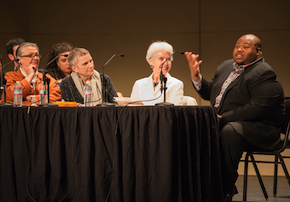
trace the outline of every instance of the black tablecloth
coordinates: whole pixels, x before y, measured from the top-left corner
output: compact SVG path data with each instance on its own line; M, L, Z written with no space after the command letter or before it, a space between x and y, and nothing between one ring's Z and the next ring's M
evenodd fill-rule
M21 108L0 108L0 201L71 201L75 202L84 201L98 201L125 202L130 201L143 202L176 201L213 202L222 201L222 190L218 136L218 125L216 115L210 106L177 107L146 106L142 107L119 107L89 108L85 107L73 108Z

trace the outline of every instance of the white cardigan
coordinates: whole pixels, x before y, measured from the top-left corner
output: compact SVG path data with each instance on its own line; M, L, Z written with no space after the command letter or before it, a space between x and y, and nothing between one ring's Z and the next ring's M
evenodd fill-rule
M161 87L160 82L156 87L154 92L154 90L152 77L153 73L148 77L137 80L134 84L130 97L135 100L150 100L159 97L161 93L160 88ZM167 87L166 94L166 102L169 102L174 104L175 105L182 105L182 101L184 92L184 86L183 82L173 77L168 73L165 76L167 77L167 81L166 86ZM156 100L143 102L144 105L153 105L157 103L165 101L164 100L164 92L162 92L162 94L160 98Z

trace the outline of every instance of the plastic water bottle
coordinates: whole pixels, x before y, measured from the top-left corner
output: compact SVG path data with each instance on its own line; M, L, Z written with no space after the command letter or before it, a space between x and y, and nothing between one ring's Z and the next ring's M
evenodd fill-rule
M15 108L16 107L22 107L22 87L20 83L20 81L16 81L16 84L14 86L14 95L13 100Z
M85 86L84 87L84 104L86 107L90 107L93 106L92 99L92 88L90 84L90 81L87 81Z
M47 86L46 85L46 90L44 90L44 81L42 81L41 85L40 83L40 88L39 92L40 96L40 104L44 104L48 102L47 90Z

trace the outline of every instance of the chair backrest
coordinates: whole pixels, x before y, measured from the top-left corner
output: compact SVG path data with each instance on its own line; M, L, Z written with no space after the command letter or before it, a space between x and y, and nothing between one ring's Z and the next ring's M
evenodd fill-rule
M281 127L281 133L285 134L285 136L283 140L283 144L281 148L281 153L286 148L288 139L289 138L290 122L290 99L285 99L284 103L285 105L285 115L283 123Z
M196 99L192 97L188 96L183 96L183 105L198 105Z

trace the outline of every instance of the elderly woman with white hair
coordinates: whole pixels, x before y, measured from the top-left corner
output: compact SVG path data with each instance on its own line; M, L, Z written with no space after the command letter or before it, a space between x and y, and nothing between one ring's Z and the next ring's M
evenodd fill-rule
M144 105L153 105L164 101L164 92L160 90L161 88L160 79L161 67L163 74L167 79L166 86L167 87L166 92L166 101L175 105L182 105L183 93L183 89L184 87L183 82L171 76L169 73L172 65L173 57L169 58L173 51L173 47L166 42L157 41L152 43L149 47L147 51L146 59L152 69L152 74L148 77L137 80L134 85L131 94L131 98L142 101L145 100L151 100L149 101L143 101ZM169 59L166 61L167 57Z

